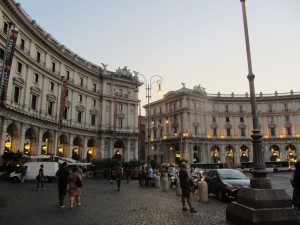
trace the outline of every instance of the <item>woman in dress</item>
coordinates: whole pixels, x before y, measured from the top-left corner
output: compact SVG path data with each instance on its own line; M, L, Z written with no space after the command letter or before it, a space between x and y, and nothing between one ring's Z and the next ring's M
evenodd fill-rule
M74 197L76 197L77 206L79 207L81 204L80 197L81 193L81 189L78 185L78 183L77 179L79 179L81 182L82 184L82 177L78 174L77 169L78 171L77 167L73 167L70 174L68 178L68 182L69 188L68 187L69 192L70 202L70 209L72 209L74 204Z

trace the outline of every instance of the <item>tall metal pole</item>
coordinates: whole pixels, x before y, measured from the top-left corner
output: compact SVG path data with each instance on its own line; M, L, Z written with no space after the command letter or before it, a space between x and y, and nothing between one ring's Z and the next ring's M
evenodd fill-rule
M265 169L265 164L263 156L262 147L262 136L260 130L258 126L257 107L255 94L254 81L255 76L252 71L252 66L250 48L249 38L246 13L245 0L239 0L241 1L243 17L246 48L247 53L248 73L247 77L249 81L251 104L253 124L253 130L251 135L253 146L253 167L254 167L252 172L253 176L250 180L250 184L252 188L267 189L271 189L271 180L267 177L267 173Z

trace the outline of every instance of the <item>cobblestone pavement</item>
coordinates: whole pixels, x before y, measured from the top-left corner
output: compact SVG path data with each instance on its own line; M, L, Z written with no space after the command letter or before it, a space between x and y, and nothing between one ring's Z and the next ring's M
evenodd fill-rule
M11 225L95 225L149 225L153 224L168 225L196 224L215 225L232 225L225 219L225 211L228 203L219 201L214 197L210 195L208 203L199 202L199 195L193 195L193 204L198 213L182 212L181 201L180 196L176 196L175 189L169 190L165 192L160 189L152 187L144 188L140 188L137 181L132 181L128 184L123 180L120 193L117 190L116 184L111 185L109 181L90 178L85 178L82 190L82 206L69 209L69 205L68 198L66 198L66 208L62 209L58 207L57 187L53 184L48 184L45 190L36 191L36 183L20 183L0 182L0 217L0 224Z

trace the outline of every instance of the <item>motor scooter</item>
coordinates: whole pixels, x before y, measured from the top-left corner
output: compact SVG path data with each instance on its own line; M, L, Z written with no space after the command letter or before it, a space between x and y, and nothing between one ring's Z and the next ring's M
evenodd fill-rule
M174 185L176 188L177 178L176 174L171 174L170 177L170 188L171 190Z

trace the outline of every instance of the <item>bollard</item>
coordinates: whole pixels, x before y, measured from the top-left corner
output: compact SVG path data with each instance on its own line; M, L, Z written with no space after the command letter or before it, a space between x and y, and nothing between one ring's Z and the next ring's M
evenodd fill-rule
M181 196L182 194L182 190L180 186L180 182L179 178L177 178L176 185L176 196Z
M156 175L155 178L155 186L156 188L160 188L160 175Z
M165 174L163 178L162 177L163 187L163 191L168 191L169 187L168 174Z
M208 202L208 189L206 181L203 179L202 178L199 184L199 201L202 202Z

